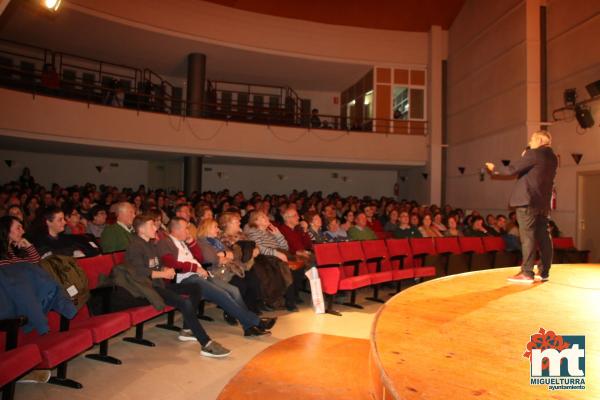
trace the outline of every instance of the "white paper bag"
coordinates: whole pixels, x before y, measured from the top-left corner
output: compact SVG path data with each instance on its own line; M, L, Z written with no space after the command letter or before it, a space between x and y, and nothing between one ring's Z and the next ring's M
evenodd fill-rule
M321 283L318 272L316 267L311 267L305 274L309 280L311 291L312 303L316 314L321 314L325 313L325 306Z

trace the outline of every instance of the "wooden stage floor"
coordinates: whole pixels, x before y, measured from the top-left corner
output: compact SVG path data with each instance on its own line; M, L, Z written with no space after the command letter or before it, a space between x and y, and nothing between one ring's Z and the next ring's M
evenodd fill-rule
M514 400L537 399L600 399L600 265L553 265L549 282L528 285L508 283L505 278L516 273L519 268L503 268L450 276L417 285L395 296L382 307L374 324L371 342L370 366L374 381L374 391L376 399L507 399ZM523 355L532 334L537 334L540 328L562 335L585 335L586 390L549 390L547 386L530 385L530 361Z

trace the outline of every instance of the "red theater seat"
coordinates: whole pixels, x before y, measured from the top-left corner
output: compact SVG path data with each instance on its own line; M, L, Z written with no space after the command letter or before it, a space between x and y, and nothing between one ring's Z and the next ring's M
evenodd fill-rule
M440 238L435 238L434 243L438 254L444 257L444 269L447 275L451 275L466 272L469 270L467 256L462 253L457 237L442 237Z
M327 303L326 312L336 315L340 315L337 311L333 310L333 297L339 290L343 291L347 290L351 292L351 303L355 303L356 289L370 285L370 280L368 276L346 276L342 266L342 262L337 243L324 243L322 244L315 244L314 249L315 257L323 292L328 296Z
M396 289L397 294L402 288L402 280L407 279L411 279L415 277L415 268L407 266L409 265L413 266L412 259L412 255L410 245L408 239L386 239L386 246L388 250L389 258L394 276L394 279L397 280ZM435 276L435 270L433 272Z
M85 273L88 279L89 290L96 288L98 285L100 275L109 276L114 265L113 259L112 255L109 254L105 255L101 255L93 257L77 259L77 264Z
M578 250L575 245L574 241L572 237L560 237L552 239L554 251L554 263L585 263L589 262L589 250Z
M458 239L459 245L462 251L468 258L468 264L471 271L479 270L488 268L492 266L490 258L483 245L482 237L459 237Z
M390 260L390 256L384 240L370 240L361 242L368 269L370 274L391 273L391 275L387 281L397 281L403 279L403 275L400 270L393 270ZM379 285L375 284L373 290L373 296L369 300L380 302L384 301L378 298Z
M342 260L342 265L350 265L353 269L353 276L365 275L369 277L372 285L377 285L381 283L392 281L393 277L391 270L385 271L377 271L376 264L368 263L360 241L353 241L338 243L338 246ZM368 300L380 301L379 299L372 297ZM348 271L347 266L345 271Z
M71 327L75 329L88 329L91 331L94 343L99 345L100 349L98 354L86 354L87 358L114 364L121 364L121 360L108 355L108 340L112 337L130 328L131 326L131 319L129 314L125 312L118 312L95 316L90 316L87 306L83 306L79 311L71 323Z
M491 263L492 267L504 267L517 265L518 263L519 254L516 252L508 252L506 249L506 245L505 241L501 237L491 236L486 236L481 238L483 243L484 248L487 253L491 255L492 258Z
M442 262L442 258L436 252L434 243L432 238L411 238L409 241L413 257L417 263L415 270L415 277L421 277L423 273L431 274L431 270L421 270L418 268L427 268L426 265L433 265L435 269L434 276L444 276L446 271L445 270Z
M113 258L114 265L118 265L124 262L125 258L125 252L123 251L119 251L117 252L113 252L111 255Z

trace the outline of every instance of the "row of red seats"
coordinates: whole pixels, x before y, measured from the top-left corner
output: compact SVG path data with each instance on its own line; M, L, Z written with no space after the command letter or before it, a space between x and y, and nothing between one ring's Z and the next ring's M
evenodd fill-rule
M0 386L3 386L3 398L11 398L14 394L14 380L33 369L57 369L56 376L51 377L50 383L75 388L82 388L80 383L67 378L67 362L95 345L99 345L99 353L87 354L86 357L95 360L115 364L121 364L120 360L107 354L109 339L135 326L135 336L122 339L128 342L154 347L155 343L143 338L144 322L167 313L167 323L156 326L169 330L180 331L174 324L174 308L168 307L161 311L157 310L151 305L132 308L93 317L85 304L71 321L53 312L48 313L50 332L42 337L34 331L26 334L11 320L0 324L0 359L2 363L0 370ZM109 276L113 267L123 261L123 252L81 259L76 262L86 273L90 290L97 289L100 274Z
M397 293L401 288L401 281L408 279L450 275L465 272L492 268L519 265L520 252L508 251L504 240L500 237L489 236L487 237L453 237L431 238L393 239L316 244L314 248L317 266L324 294L328 296L327 311L336 315L340 314L332 309L333 296L339 291L348 291L352 294L350 301L344 305L361 308L356 302L356 289L368 286L373 286L373 296L366 299L382 302L378 295L380 285L389 282L396 282ZM561 262L564 254L583 253L586 259L579 262L587 262L587 251L576 250L572 238L554 238L553 243L555 250L555 262Z

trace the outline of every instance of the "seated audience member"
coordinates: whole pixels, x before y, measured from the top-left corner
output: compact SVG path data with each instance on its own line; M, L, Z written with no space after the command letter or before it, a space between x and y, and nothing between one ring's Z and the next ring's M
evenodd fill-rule
M167 237L169 233L167 228L162 222L162 214L159 209L155 208L152 208L145 213L151 216L154 221L157 228L157 240L161 240Z
M387 232L394 232L398 227L399 213L397 209L393 208L389 211L387 221L384 226L384 231Z
M496 218L494 215L490 214L488 214L485 219L484 228L488 231L492 230L492 226L493 228L496 224Z
M299 295L305 278L304 272L306 268L309 268L314 265L314 257L312 253L312 242L308 232L309 227L306 221L300 222L298 213L294 208L290 207L285 212L283 216L284 223L278 227L281 233L287 242L288 247L287 251L288 261L294 261L300 263L303 268L299 268L292 271L294 286L295 303L303 303ZM310 215L317 215L316 211L312 211Z
M93 235L95 238L100 239L103 231L106 226L107 213L103 207L99 206L93 206L89 213L89 220L86 227L86 233Z
M551 219L549 219L548 226L548 230L552 238L556 238L561 236L561 233L555 221Z
M196 207L196 216L198 224L207 219L211 221L214 217L214 215L211 207L207 205L199 205L201 206Z
M319 111L317 108L313 108L315 109L312 109L310 123L311 127L316 128L322 127L321 126L321 121L319 117Z
M411 226L417 229L421 226L421 218L419 214L415 212L412 212L409 217L409 221Z
M472 237L480 237L489 236L488 232L483 225L484 219L480 216L473 216L470 227L465 230L465 236Z
M376 206L374 205L370 205L364 208L364 213L367 219L367 227L369 227L372 231L377 232L383 232L383 227L376 215Z
M495 217L494 223L493 225L489 227L488 231L490 235L497 236L503 236L507 234L506 229L507 219L505 215L500 214Z
M419 230L422 236L425 237L442 237L442 234L432 225L432 221L431 214L425 214L423 217Z
M442 234L446 237L457 237L464 236L463 232L458 228L457 219L457 217L453 215L450 215L447 220L447 225L448 225L447 229Z
M376 240L377 236L374 231L367 226L367 217L364 212L361 212L356 215L355 222L357 223L351 228L347 231L349 239L354 240Z
M261 293L260 282L253 267L255 258L259 255L259 249L255 246L253 242L248 241L241 229L241 218L239 214L234 212L224 212L219 218L219 225L221 232L218 238L219 242L224 246L225 254L220 250L216 250L219 258L231 255L232 261L243 268L244 272L243 277L238 274L234 274L229 282L238 288L246 305L253 312L260 315L263 302ZM220 246L218 243L215 248Z
M506 228L507 234L514 236L518 238L520 237L519 226L516 216L516 212L512 211L509 214L509 219L507 222Z
M327 227L327 229L324 234L326 236L328 241L344 241L348 239L347 233L342 227L341 229L340 223L337 217L329 220Z
M133 236L133 229L132 224L135 217L135 210L132 204L127 202L119 202L115 208L116 218L116 223L105 227L101 235L101 246L104 253L108 253L125 250L129 244Z
M145 279L150 279L153 287L167 305L174 307L181 312L184 320L184 333L189 333L188 329L191 330L191 335L201 344L201 355L209 357L221 358L231 354L229 350L210 338L198 321L196 311L201 299L201 288L195 283L182 283L176 284L172 281L176 274L174 269L163 266L158 250L154 241L157 229L151 216L141 215L134 218L133 227L135 232L127 248L125 255L126 262L134 268L136 276Z
M65 222L66 220L65 231L66 234L77 235L86 234L86 226L82 221L81 216L75 206L68 206L64 208Z
M0 266L10 264L21 262L36 263L40 262L40 257L35 247L23 237L24 233L22 222L18 218L8 215L0 218Z
M442 219L442 215L440 212L436 212L433 217L433 219L432 226L436 228L442 235L447 228L443 223Z
M6 215L15 217L17 218L24 223L25 223L24 213L19 205L10 205L7 210Z
M409 215L407 211L402 211L399 215L399 224L393 233L394 238L418 238L422 237L418 227L413 226L409 223L410 219Z
M181 203L175 207L174 212L176 217L184 219L188 223L187 227L189 234L192 238L196 238L197 234L197 228L192 221L192 211L190 205L186 203Z
M323 232L322 227L322 220L319 214L315 212L308 212L305 217L305 220L308 225L307 233L310 239L313 243L320 243L329 241Z
M244 336L257 336L270 333L266 330L274 325L270 319L261 320L253 313L248 310L242 298L238 289L223 280L215 278L202 267L201 263L204 259L204 253L195 238L190 237L187 228L187 221L178 217L173 217L169 223L169 235L164 239L159 241L157 247L163 265L172 267L177 271L176 278L176 283L191 284L197 285L201 291L202 298L215 303L224 310L225 319L232 324L238 319L244 327ZM203 246L211 256L214 251L209 246ZM220 265L217 260L209 260L217 263L214 267L216 272ZM182 333L180 339L185 340L186 333ZM204 242L206 238L203 236L200 242ZM204 224L211 223L207 220ZM205 231L200 233L204 235Z
M285 307L290 311L298 311L296 303L292 274L287 263L288 259L286 253L289 249L288 243L283 235L276 226L273 225L266 214L262 211L253 211L250 215L249 219L244 231L249 240L253 240L258 248L260 255L256 257L254 267L261 283L261 287L265 304L270 307L277 307L280 303L281 296L284 296L285 302Z
M345 232L349 232L347 231L354 226L355 218L355 212L351 210L347 210L343 215L343 221L341 225L340 226Z
M52 207L43 211L41 218L40 225L37 235L34 236L33 243L39 253L44 257L49 254L77 257L90 257L100 254L100 250L96 243L84 236L64 234L66 224L63 211L57 207Z

